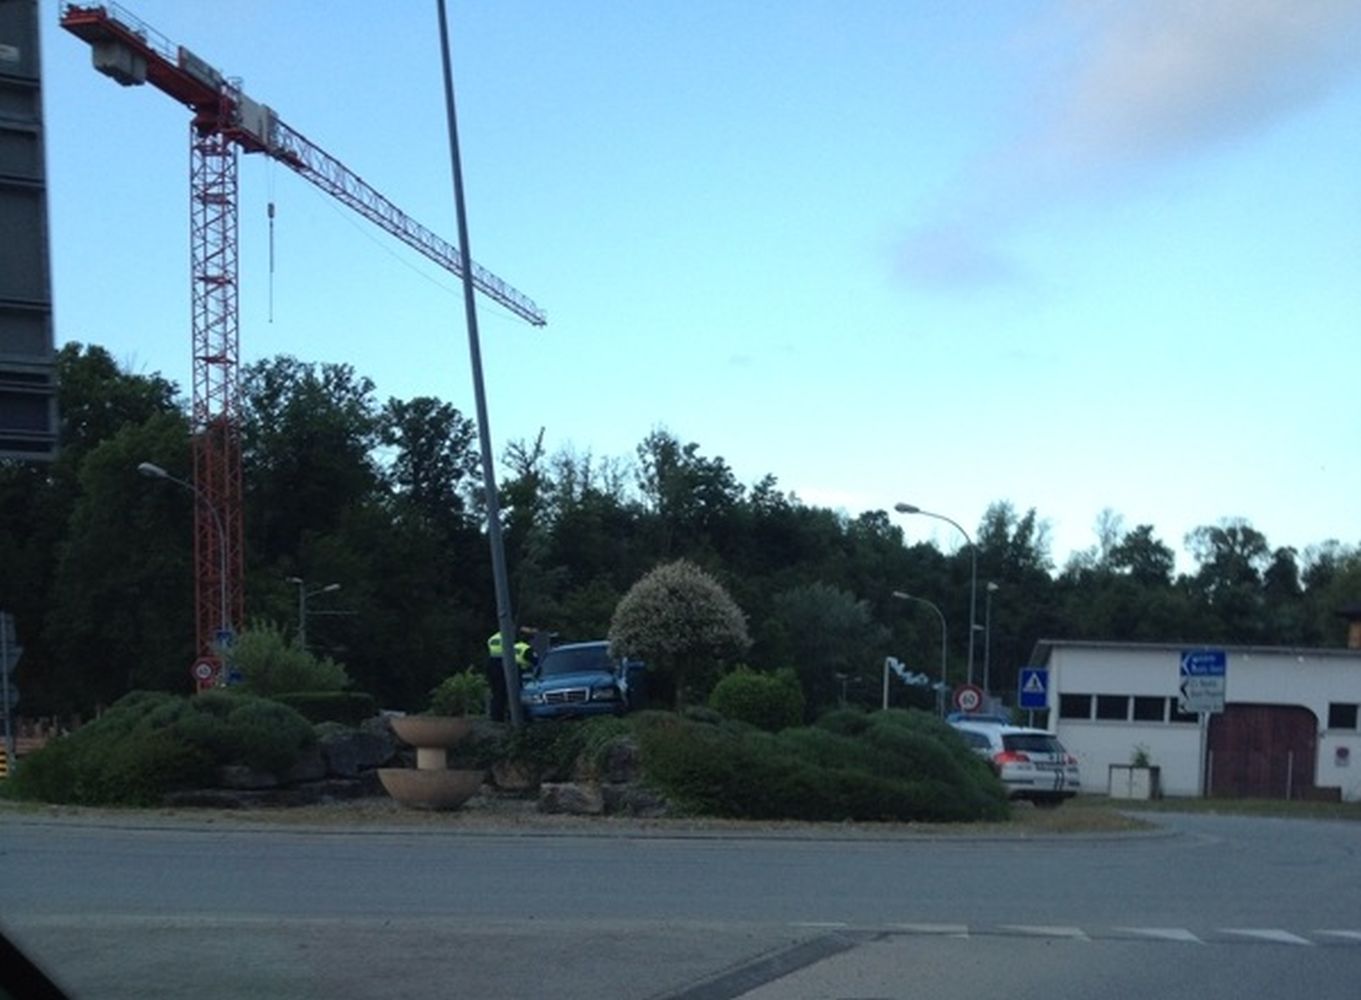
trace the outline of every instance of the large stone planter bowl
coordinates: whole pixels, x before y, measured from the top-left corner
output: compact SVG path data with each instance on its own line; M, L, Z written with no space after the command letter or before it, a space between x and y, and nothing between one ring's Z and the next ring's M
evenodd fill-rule
M423 770L400 768L382 768L378 772L381 783L390 796L403 806L432 810L455 810L480 790L484 774L481 770Z
M393 717L389 720L393 730L399 739L416 748L430 748L447 749L456 745L468 735L472 727L472 721L466 717L418 716Z

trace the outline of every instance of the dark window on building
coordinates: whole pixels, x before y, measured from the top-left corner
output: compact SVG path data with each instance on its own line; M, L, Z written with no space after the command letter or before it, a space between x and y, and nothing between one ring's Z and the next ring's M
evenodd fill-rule
M1091 710L1092 696L1087 694L1060 694L1059 714L1061 719L1091 719Z
M1121 695L1098 695L1096 699L1096 718L1102 720L1115 720L1126 721L1129 716L1129 697Z
M1172 698L1170 706L1170 716L1169 721L1175 723L1199 723L1199 716L1195 713L1188 713L1180 710L1178 699Z
M1358 722L1358 705L1353 703L1331 703L1329 707L1328 722L1328 729L1343 729L1356 730Z
M1133 710L1133 717L1135 721L1165 722L1167 698L1135 696Z

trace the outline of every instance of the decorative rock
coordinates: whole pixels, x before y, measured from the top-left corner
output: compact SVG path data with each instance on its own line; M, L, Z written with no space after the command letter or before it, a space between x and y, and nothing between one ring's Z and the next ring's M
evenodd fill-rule
M320 746L314 745L305 750L289 769L279 775L280 783L286 785L317 781L326 778L327 766Z
M553 814L562 813L576 815L598 815L604 812L604 802L599 786L577 783L546 783L541 785L538 806L540 812Z
M529 792L538 788L539 784L538 774L532 766L524 762L511 760L499 760L492 763L491 774L493 783L497 789L509 792Z
M651 790L636 784L604 785L601 789L606 813L612 815L623 815L644 818L655 818L665 816L669 813L669 807L665 800Z
M641 751L636 741L631 737L622 737L612 741L606 746L601 764L601 781L612 784L623 784L637 781L641 773Z

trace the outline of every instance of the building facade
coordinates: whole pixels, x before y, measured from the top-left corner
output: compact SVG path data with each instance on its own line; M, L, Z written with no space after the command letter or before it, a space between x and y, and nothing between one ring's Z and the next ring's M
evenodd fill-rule
M1081 763L1084 791L1106 792L1111 765L1127 765L1140 750L1159 768L1162 793L1173 796L1213 795L1235 797L1361 799L1361 650L1219 646L1224 654L1224 712L1201 716L1180 711L1183 653L1204 651L1205 647L1167 644L1135 644L1044 640L1036 645L1031 664L1048 669L1046 723Z

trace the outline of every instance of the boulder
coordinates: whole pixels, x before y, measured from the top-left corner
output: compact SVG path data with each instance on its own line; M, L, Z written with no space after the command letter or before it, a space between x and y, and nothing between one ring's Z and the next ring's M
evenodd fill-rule
M632 737L627 736L614 739L605 747L600 764L600 781L611 784L621 784L637 782L641 774L641 751L636 741Z
M603 785L601 789L605 812L610 815L620 815L643 818L656 818L668 815L669 809L667 802L656 793L640 785L634 784Z
M496 760L491 767L492 783L497 790L515 793L525 793L533 791L539 787L539 779L536 769L526 762L510 760Z
M279 775L279 783L286 785L294 785L302 783L320 781L327 776L327 765L319 745L314 744L303 751L297 760L290 768Z
M538 808L541 813L580 815L601 815L604 811L604 803L600 787L596 785L573 782L569 783L547 783L540 785Z
M362 772L387 765L397 753L392 738L359 729L325 733L319 737L319 746L329 775L337 777L354 777Z

